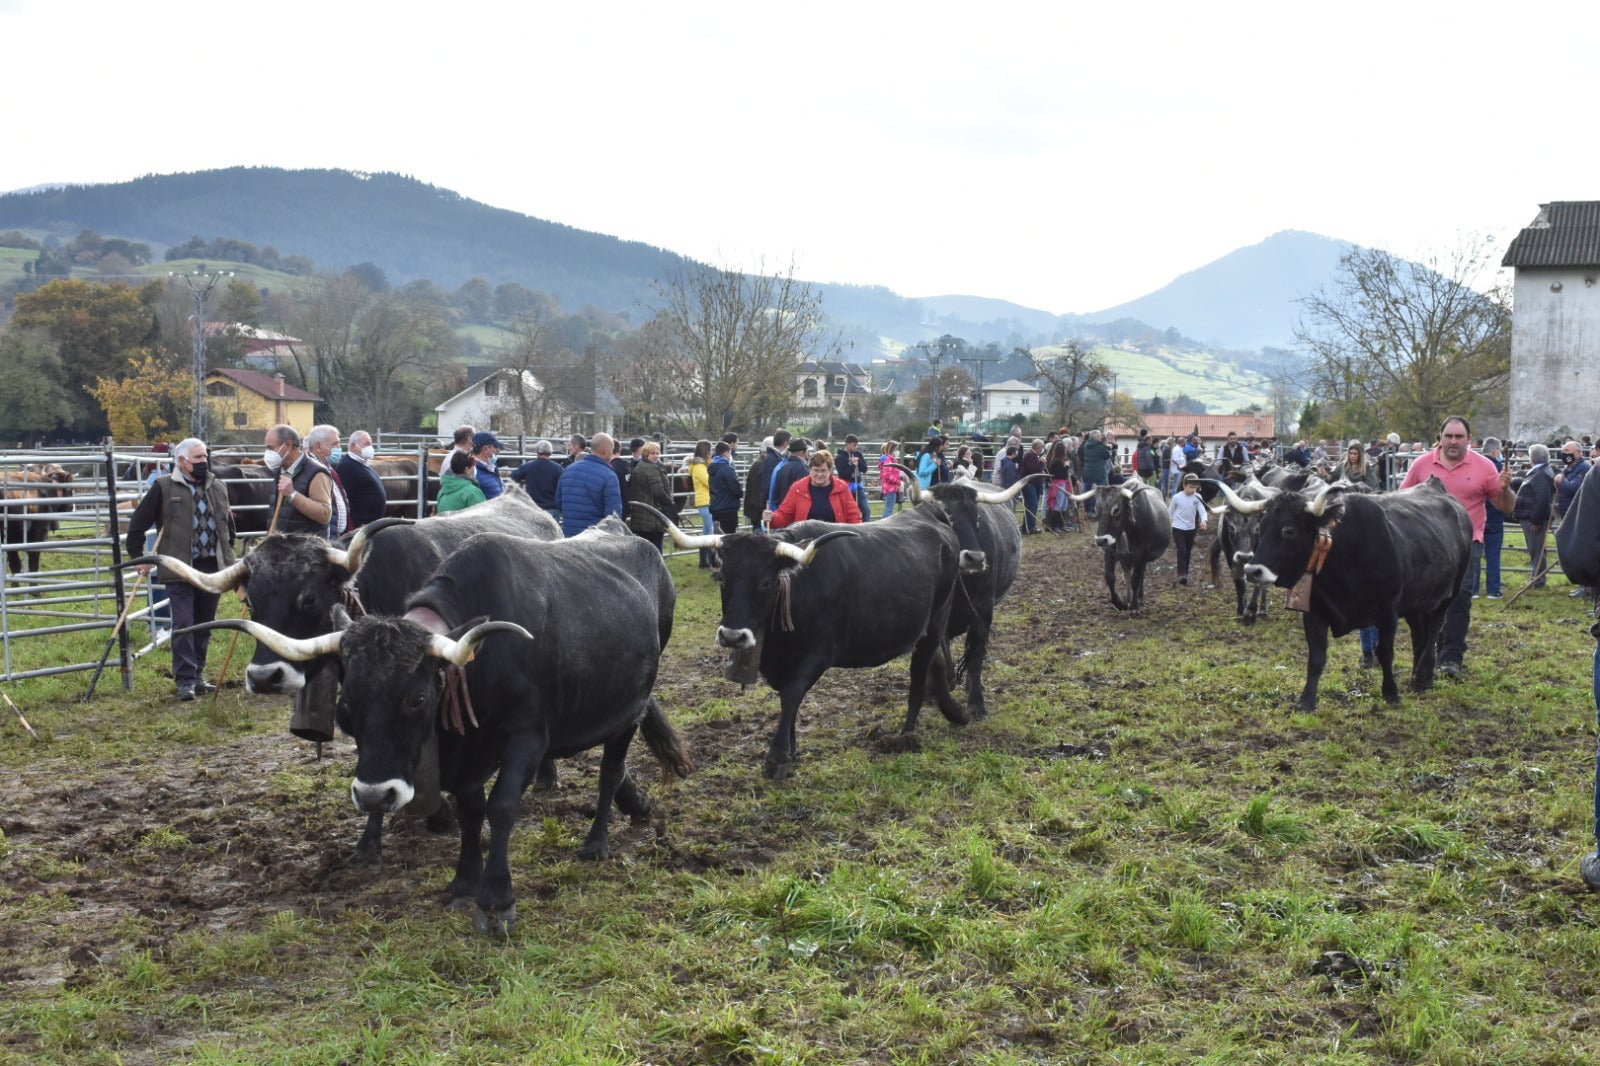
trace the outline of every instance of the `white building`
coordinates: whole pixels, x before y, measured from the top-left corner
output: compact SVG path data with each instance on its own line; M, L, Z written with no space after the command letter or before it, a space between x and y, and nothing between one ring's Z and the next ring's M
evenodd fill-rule
M985 422L995 418L1014 415L1027 417L1040 411L1042 392L1037 387L1017 379L1012 379L983 387L982 402L976 421Z
M581 365L551 369L546 375L553 383L547 383L530 371L479 367L469 369L469 386L435 406L438 433L447 439L456 425L468 424L499 434L535 436L553 438L578 433L613 432L618 411L615 399L594 384L592 366Z
M856 409L861 399L874 393L871 371L862 365L837 361L805 361L799 368L796 379L795 410L798 415L816 418L828 407L840 412Z
M1600 352L1600 201L1544 203L1537 217L1511 243L1501 265L1515 269L1508 427L1513 438L1540 442L1554 433L1590 434L1600 427L1600 376L1594 372Z

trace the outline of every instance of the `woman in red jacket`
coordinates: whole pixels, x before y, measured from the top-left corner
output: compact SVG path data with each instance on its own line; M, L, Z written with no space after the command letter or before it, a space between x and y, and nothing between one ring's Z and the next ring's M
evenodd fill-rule
M810 519L839 523L862 523L862 518L851 484L834 476L833 456L826 449L818 449L810 458L809 477L792 485L776 511L767 511L763 517L769 528L776 529Z

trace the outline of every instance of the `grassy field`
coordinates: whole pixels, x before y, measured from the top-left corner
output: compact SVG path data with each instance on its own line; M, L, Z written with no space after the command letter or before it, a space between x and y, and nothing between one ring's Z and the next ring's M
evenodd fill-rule
M33 743L9 716L0 725L0 978L0 1063L979 1063L1580 1064L1600 1057L1600 901L1584 891L1575 867L1591 841L1594 729L1587 611L1560 580L1515 602L1478 601L1465 679L1386 707L1351 635L1335 642L1316 715L1294 713L1305 658L1296 618L1279 609L1253 629L1232 622L1232 592L1175 585L1170 556L1151 578L1151 607L1135 618L1111 610L1087 536L1029 539L1022 581L1004 608L990 669L991 719L957 730L926 714L916 745L899 742L905 665L827 675L801 709L801 759L789 784L774 789L759 777L777 699L722 682L714 641L716 589L688 558L672 560L681 600L659 692L701 766L690 780L664 787L641 756L633 767L658 804L649 825L613 824L613 860L592 866L574 858L593 810L594 760L563 764L561 790L527 797L511 856L522 921L510 942L486 940L438 905L456 843L400 821L376 873L343 865L360 827L347 795L354 748L341 739L323 757L285 733L286 705L227 688L215 703L175 705L157 655L140 663L135 694L102 681L103 699L77 704L87 677L20 683L6 689L45 739Z
M1254 402L1266 403L1269 397L1267 383L1229 363L1217 360L1211 353L1159 348L1153 353L1140 352L1132 347L1107 346L1096 347L1095 353L1117 376L1117 389L1141 399L1160 396L1169 401L1184 393L1207 404L1212 413L1230 413Z

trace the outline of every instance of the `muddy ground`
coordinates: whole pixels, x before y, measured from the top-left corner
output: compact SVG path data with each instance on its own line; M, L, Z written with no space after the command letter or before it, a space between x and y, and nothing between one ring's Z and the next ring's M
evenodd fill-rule
M341 791L354 761L354 745L342 738L321 750L284 732L245 736L218 746L147 752L124 761L86 768L49 757L24 769L0 771L0 825L9 848L5 894L15 916L0 923L0 980L14 987L74 984L132 952L159 951L173 938L199 930L249 930L281 911L326 915L357 907L382 918L439 912L420 871L447 871L458 847L454 834L435 835L411 820L390 821L381 869L353 868L345 863L362 822ZM613 820L612 855L693 868L764 865L785 849L785 825L743 827L739 841L717 836L726 829L697 823L693 810L714 811L760 785L760 768L774 721L775 699L768 694L739 695L724 679L709 633L679 627L658 690L666 710L719 698L733 700L733 715L683 727L689 747L702 768L729 763L745 772L699 776L662 794L649 825ZM1170 555L1151 572L1149 608L1138 618L1112 610L1101 575L1101 556L1085 533L1029 538L1026 561L994 639L992 658L1014 664L1045 649L1056 669L1071 669L1086 649L1113 650L1122 634L1178 621L1232 631L1232 591L1177 587ZM832 671L812 693L802 711L800 773L833 749L865 744L886 752L907 745L897 736L905 683L903 662L871 671ZM595 759L563 763L560 790L526 797L520 832L531 832L548 817L580 836L593 812ZM1038 755L1104 758L1103 741L1065 729L1059 749ZM636 744L631 766L648 789L658 780L656 768ZM535 898L541 890L538 870L514 869L519 895ZM1052 642L1050 620L1071 621L1072 646ZM967 742L977 750L1005 741L975 729ZM949 729L931 706L923 716L922 732ZM1299 637L1280 615L1270 624L1289 641ZM27 911L20 900L49 897L54 905ZM1020 693L991 685L991 703ZM258 700L229 688L221 702ZM1197 577L1209 542L1203 538L1195 553ZM1042 671L1032 683L1047 686L1050 671ZM863 704L894 710L863 712ZM309 772L320 787L304 787Z

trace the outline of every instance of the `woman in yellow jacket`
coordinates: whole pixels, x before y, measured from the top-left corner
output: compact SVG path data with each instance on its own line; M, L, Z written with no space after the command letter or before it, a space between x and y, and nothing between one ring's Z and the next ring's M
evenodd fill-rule
M693 503L702 519L703 533L708 535L714 532L710 506L711 494L710 490L709 467L712 446L708 440L701 440L696 443L693 454L689 461L689 470L693 487ZM711 569L713 565L712 548L700 548L699 569Z

